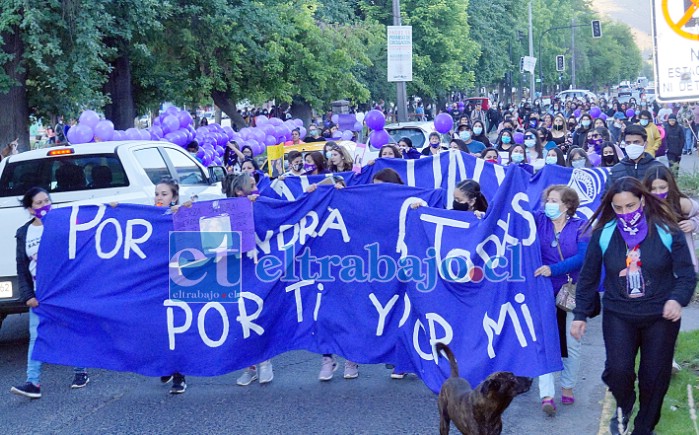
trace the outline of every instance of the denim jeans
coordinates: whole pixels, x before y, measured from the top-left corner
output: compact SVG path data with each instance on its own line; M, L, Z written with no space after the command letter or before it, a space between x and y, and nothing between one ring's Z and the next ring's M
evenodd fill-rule
M580 359L581 341L577 340L570 335L571 326L574 316L572 312L566 314L566 335L568 358L562 358L564 368L561 374L560 380L562 388L573 389L576 384L580 367ZM555 373L550 373L543 375L538 378L539 384L540 398L549 397L555 397Z
M40 383L41 367L42 363L31 358L37 336L37 331L39 323L39 318L30 307L29 312L29 337L30 335L27 362L27 378L26 382L29 382L39 387ZM85 368L74 367L74 371L76 374L87 373Z
M683 151L686 152L691 152L696 141L692 132L691 128L686 127L684 130L685 132L685 141Z

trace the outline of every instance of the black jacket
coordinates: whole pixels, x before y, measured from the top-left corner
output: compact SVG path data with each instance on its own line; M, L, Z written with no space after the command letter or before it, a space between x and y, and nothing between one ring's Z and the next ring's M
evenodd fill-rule
M16 240L17 244L16 253L17 272L21 301L25 302L35 297L34 286L34 280L29 269L30 259L26 254L26 240L29 226L32 223L33 219L32 219L16 231Z
M594 311L594 297L598 289L603 266L605 271L604 288L604 310L630 317L653 317L662 315L665 302L670 299L676 300L680 305L685 306L689 303L694 292L696 277L684 233L672 233L671 253L665 246L655 228L649 228L649 234L640 245L641 257L641 267L645 288L645 296L634 299L627 296L626 277L619 277L619 272L626 268L626 259L627 245L616 227L603 258L600 243L600 236L602 232L601 228L594 231L588 247L577 285L576 297L575 320L586 320Z
M638 163L631 160L627 157L625 157L618 163L612 167L607 182L607 188L615 181L625 176L630 176L640 180L642 180L648 170L654 167L663 165L649 154L644 152L643 156Z
M670 126L667 122L664 125L665 132L665 136L663 140L666 149L668 154L672 154L678 156L682 154L685 138L684 130L677 122L674 126Z

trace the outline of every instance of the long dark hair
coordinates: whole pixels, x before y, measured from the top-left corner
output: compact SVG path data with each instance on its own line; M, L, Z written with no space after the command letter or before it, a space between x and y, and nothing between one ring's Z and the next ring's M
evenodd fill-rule
M377 180L387 183L404 184L399 174L394 170L389 168L385 168L377 172L374 176L372 181Z
M458 189L468 197L475 200L472 210L477 211L486 212L488 207L488 203L484 195L482 194L480 185L477 181L468 179L470 180L465 180L456 185L457 190Z
M313 151L308 154L316 166L318 174L327 173L326 164L326 160L324 154L319 151ZM304 159L305 161L305 156Z
M47 190L41 187L32 187L25 193L20 201L22 206L26 209L31 209L33 205L33 201L35 196L40 193L44 193L48 195L50 200L50 196Z
M650 192L652 191L652 182L658 179L668 182L668 194L666 200L667 205L670 207L675 214L678 221L684 217L681 208L681 198L689 198L680 191L678 186L672 173L667 167L659 165L646 172L643 182L646 189Z
M649 233L655 230L655 226L658 225L672 232L680 231L675 215L668 205L663 201L651 194L640 181L633 177L625 176L615 181L607 190L600 202L600 206L589 219L586 229L592 226L593 230L601 229L608 223L616 218L616 214L612 206L613 197L617 194L627 192L645 201L644 213L648 222Z

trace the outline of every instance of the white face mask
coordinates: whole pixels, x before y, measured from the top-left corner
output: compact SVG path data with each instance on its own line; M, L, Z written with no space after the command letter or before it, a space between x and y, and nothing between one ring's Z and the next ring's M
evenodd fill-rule
M627 144L625 148L626 152L628 156L631 160L635 160L639 158L643 153L644 151L644 147L643 145L631 144Z

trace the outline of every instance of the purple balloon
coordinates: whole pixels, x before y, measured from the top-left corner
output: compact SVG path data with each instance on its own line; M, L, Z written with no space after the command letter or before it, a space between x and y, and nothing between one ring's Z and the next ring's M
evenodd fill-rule
M627 118L632 118L635 114L635 113L634 109L630 108L626 110L626 114L625 112Z
M140 130L138 130L140 135L140 139L143 140L150 140L151 138L150 132L144 129Z
M92 129L86 125L79 125L72 126L68 131L67 136L68 141L72 144L77 144L88 143L93 140L94 134Z
M125 131L125 139L128 140L140 140L141 136L139 132L136 128L130 128Z
M164 133L169 133L174 132L180 128L180 121L176 116L172 115L167 115L162 122L162 128Z
M272 135L274 134L275 126L270 123L267 123L257 128L265 132L266 135Z
M442 134L448 133L453 127L454 122L453 117L449 114L444 112L439 114L435 117L434 124L436 131Z
M199 149L196 155L199 159L202 159L206 154L203 148L199 148Z
M216 154L221 155L223 155L224 151L225 151L223 147L218 145L217 145L214 150L215 150Z
M152 125L155 126L161 126L161 121L160 117L157 117L152 121Z
M339 120L339 116L338 114L334 114L331 116L331 120L333 124L338 124Z
M192 117L188 111L182 110L177 114L177 118L178 118L180 123L179 124L181 128L185 128L189 126L189 125L193 123L193 121Z
M599 107L592 107L589 113L592 118L595 119L599 117L601 113L601 111Z
M166 114L175 116L178 114L179 110L177 107L171 106L172 107L168 107L165 111Z
M149 130L150 140L156 141L160 140L160 137L158 136L151 130L150 132Z
M390 142L391 138L388 132L382 129L382 130L373 131L370 135L369 139L372 146L376 148L380 148Z
M260 115L255 118L255 125L258 126L258 127L266 124L269 123L269 118L263 115Z
M263 153L264 153L265 149L264 144L256 144L256 145L252 147L253 155L259 155Z
M79 124L86 126L92 129L99 123L100 119L99 115L95 111L91 110L84 110L80 116L79 120Z
M202 159L202 163L203 165L208 167L211 163L211 158L209 155L205 155Z
M275 145L277 144L275 136L269 135L265 137L264 143L265 145L270 146Z
M103 141L111 141L114 133L114 125L111 121L107 120L102 120L97 123L94 128L94 136L99 139Z
M204 135L210 132L208 126L202 126L196 129L197 134L198 133L200 133Z
M164 136L164 133L161 127L157 126L154 126L149 130L153 133L159 138Z
M353 131L357 131L358 132L362 130L363 126L361 122L357 121L354 125L353 127Z
M281 119L272 117L274 118L269 118L269 123L276 127L277 126L279 126L283 124L283 122Z
M298 127L299 129L301 139L305 138L307 134L307 131L305 127L301 126L302 127Z
M170 142L174 144L177 144L177 139L179 135L177 133L173 132L171 133L167 133L164 138L165 139Z
M213 161L213 165L217 166L221 166L222 164L222 158L220 156L216 156Z
M285 138L288 134L289 136L291 132L287 126L283 125L278 125L280 126L275 127L275 132L278 137L280 136L284 136Z
M596 167L600 165L601 161L601 156L595 152L590 152L592 153L588 153L588 159L589 159L592 166Z
M579 118L581 115L581 111L580 109L576 109L573 113L576 118Z
M296 124L297 127L303 127L304 125L304 124L302 120L297 118L292 121Z
M384 128L385 122L385 115L380 111L375 109L368 112L365 117L365 122L368 127L373 130L380 130Z
M608 117L606 113L601 113L599 117L601 119L605 121L606 121Z
M342 132L341 137L342 140L348 140L346 141L352 140L353 136L354 136L353 132L349 130L344 130L346 131Z
M112 137L112 141L121 141L125 140L124 133L124 132L119 130L115 130Z
M513 135L514 143L517 144L523 144L524 142L524 134L521 132L515 132Z

